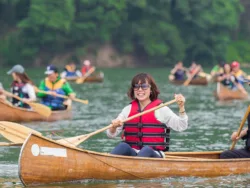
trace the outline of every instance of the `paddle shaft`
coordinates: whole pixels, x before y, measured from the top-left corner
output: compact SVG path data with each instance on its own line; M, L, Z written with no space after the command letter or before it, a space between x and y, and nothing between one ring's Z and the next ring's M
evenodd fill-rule
M94 132L90 133L86 135L83 135L75 137L62 139L60 140L64 140L72 145L76 146L78 145L89 138L90 137L106 130L113 127L113 124L111 124L107 126ZM168 102L162 104L150 109L137 114L128 118L124 120L122 120L122 123L126 122L143 115L151 112L161 108L168 105L172 104L177 101L176 100L175 98L174 100L172 100ZM76 139L75 141L66 141L73 138L77 138Z
M7 90L3 90L3 93L7 94L7 95L17 99L24 103L29 104L32 102L27 102L23 101L23 99L18 96L15 95L11 93L6 91Z
M85 103L83 104L88 104L88 100L84 100L76 98L72 99L71 100L78 102ZM36 92L43 93L48 95L52 95L53 97L53 95L46 91L40 90L37 88L36 87ZM55 96L66 99L69 99L69 97L64 95L59 94L55 94Z
M184 86L188 86L190 82L192 79L200 69L200 68L199 64L195 69L195 70L190 76L183 84Z
M239 136L245 123L250 111L250 105L249 105L245 114L240 124L240 126L237 133L237 136ZM234 142L233 140L232 146L231 144L230 150L233 150L236 144L236 140Z

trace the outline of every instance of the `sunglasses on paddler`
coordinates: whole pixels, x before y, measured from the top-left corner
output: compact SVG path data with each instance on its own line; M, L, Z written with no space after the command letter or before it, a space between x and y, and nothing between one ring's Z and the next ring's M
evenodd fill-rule
M151 87L151 85L146 83L142 83L144 84L134 84L133 88L135 89L133 90L139 90L141 87L144 91L145 90Z

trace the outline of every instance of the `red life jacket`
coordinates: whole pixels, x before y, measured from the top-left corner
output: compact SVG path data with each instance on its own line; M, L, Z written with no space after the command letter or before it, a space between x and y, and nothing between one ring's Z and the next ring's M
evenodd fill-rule
M83 75L89 71L92 67L93 66L83 66L81 70L81 71Z
M170 129L164 124L157 120L155 116L154 111L152 112L151 112L126 122L123 127L124 131L124 136L126 144L127 143L133 148L137 149L141 149L144 146L149 146L156 150L167 151L169 148L169 139ZM130 117L141 112L139 103L137 100L133 100L131 104L132 104L131 110L129 114L129 118ZM157 106L163 102L157 98L144 108L144 112L145 111L152 108Z

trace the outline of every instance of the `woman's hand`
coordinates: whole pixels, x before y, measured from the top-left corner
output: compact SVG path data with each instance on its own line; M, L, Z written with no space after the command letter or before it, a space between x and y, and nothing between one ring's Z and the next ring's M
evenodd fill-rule
M119 127L123 125L123 122L122 121L118 119L116 119L112 120L113 129L114 128L115 128Z
M240 139L241 138L239 134L239 136L237 136L237 132L233 132L231 136L231 140L234 141L236 141Z
M181 94L175 94L174 96L176 100L178 105L179 105L179 108L183 108L185 103L185 97Z
M237 134L239 132L233 132L231 136L231 140L234 141L236 141L243 137L247 134L247 130L249 129L244 129L246 130L241 131L240 135L238 137Z

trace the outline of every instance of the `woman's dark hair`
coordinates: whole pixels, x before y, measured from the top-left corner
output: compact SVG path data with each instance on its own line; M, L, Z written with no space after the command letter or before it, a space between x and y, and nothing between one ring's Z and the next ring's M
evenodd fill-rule
M140 73L135 76L134 77L131 82L131 85L129 89L127 94L129 98L131 98L133 100L135 99L134 92L134 85L139 83L140 82L141 84L146 83L146 80L151 86L150 90L151 90L150 96L150 100L153 101L157 99L159 94L160 94L160 92L154 80L151 75L150 75L146 73Z
M31 85L35 85L33 83L26 73L16 73L15 71L16 76L18 76L22 82L26 84L26 83L30 83Z

